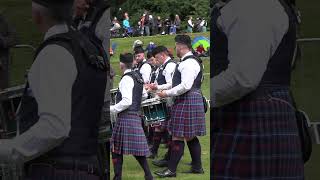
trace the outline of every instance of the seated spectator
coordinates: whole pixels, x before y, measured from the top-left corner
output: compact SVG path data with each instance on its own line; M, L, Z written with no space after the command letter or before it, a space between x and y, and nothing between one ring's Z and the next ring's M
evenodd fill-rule
M125 13L124 16L123 24L123 28L128 29L132 27L130 25L128 13Z
M109 30L113 32L121 29L121 26L119 22L115 16L113 22L112 20L112 25L113 25L111 29Z

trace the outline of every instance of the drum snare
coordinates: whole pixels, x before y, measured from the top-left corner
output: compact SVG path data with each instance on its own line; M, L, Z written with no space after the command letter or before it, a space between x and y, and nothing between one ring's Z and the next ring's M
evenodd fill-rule
M161 124L169 118L167 106L167 103L165 99L151 98L153 99L149 99L142 102L142 111L144 119L144 122L146 126L152 126L152 127L161 125Z

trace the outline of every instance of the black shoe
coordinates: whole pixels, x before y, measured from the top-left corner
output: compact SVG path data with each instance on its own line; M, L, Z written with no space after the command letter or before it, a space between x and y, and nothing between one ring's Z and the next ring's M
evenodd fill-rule
M159 167L168 167L168 160L162 159L160 160L154 160L153 159L152 164Z
M168 169L165 169L165 170L157 172L154 173L159 176L161 178L172 177L176 177L176 173L172 172Z
M197 169L192 168L188 171L182 173L191 174L204 174L204 172L203 168Z

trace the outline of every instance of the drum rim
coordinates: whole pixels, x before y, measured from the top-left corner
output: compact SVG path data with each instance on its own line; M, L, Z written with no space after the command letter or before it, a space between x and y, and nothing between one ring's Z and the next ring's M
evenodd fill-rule
M152 99L148 99L142 102L141 105L143 107L151 105L156 105L164 103L166 103L166 100L165 99L153 98ZM154 100L152 101L149 100Z

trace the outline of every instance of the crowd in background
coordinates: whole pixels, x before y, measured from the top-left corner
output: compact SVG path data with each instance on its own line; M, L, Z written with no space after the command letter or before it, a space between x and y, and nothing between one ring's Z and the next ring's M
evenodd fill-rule
M164 18L160 16L155 16L146 10L141 16L137 24L132 24L130 20L129 14L126 12L124 13L122 18L114 17L112 21L112 25L111 32L112 37L121 37L142 36L165 35L169 34L171 35L178 34L184 32L190 33L197 32L206 32L208 24L205 18L198 17L195 21L192 16L190 16L185 27L183 24L178 14L168 17Z

